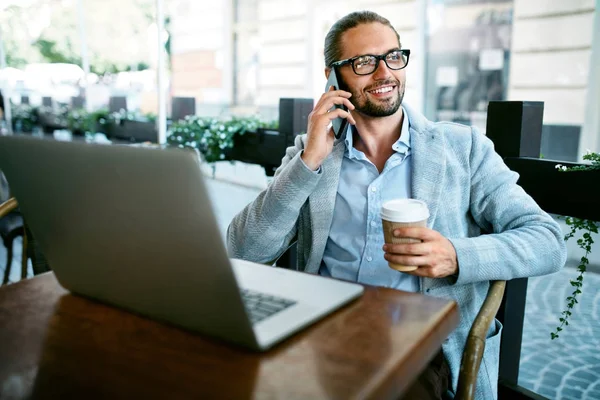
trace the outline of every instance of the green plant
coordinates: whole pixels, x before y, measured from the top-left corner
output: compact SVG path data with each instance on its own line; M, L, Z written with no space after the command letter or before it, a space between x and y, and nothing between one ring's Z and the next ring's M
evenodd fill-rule
M570 217L565 218L566 223L570 228L570 232L564 237L565 242L581 232L581 236L577 238L577 245L583 250L584 254L581 258L578 267L579 274L575 280L571 280L570 283L574 290L571 295L567 298L567 305L565 310L561 312L560 325L556 327L555 332L551 332L551 340L557 339L564 327L569 325L569 318L572 314L572 310L578 302L577 298L582 292L584 275L589 264L589 256L591 252L591 247L594 242L592 234L597 234L600 223L595 221ZM600 154L588 151L583 159L592 163L569 168L560 164L556 165L557 169L564 172L577 171L600 170Z
M110 121L110 112L106 109L98 109L98 110L91 112L89 115L90 120L97 126L103 126L107 125Z
M59 103L52 106L41 106L38 108L38 112L40 123L43 127L50 126L55 129L64 129L68 128L68 118L69 108L64 104Z
M119 111L108 114L108 118L118 124L122 121L128 120L132 121L151 122L155 122L157 118L157 115L153 113L148 113L144 114L137 111L129 111L122 109Z
M101 109L91 112L89 112L84 109L69 109L65 111L65 116L67 123L67 127L72 131L78 131L84 133L88 132L95 133L101 128L107 125L111 120L111 115L107 109Z
M34 127L38 125L39 122L38 109L28 104L23 104L15 105L11 103L12 123L15 130L19 130L25 132L32 132Z
M148 122L156 122L156 121L158 117L155 113L150 113L152 112L144 114L143 115L142 119L143 118Z
M83 132L90 132L95 129L95 124L93 124L89 113L83 109L71 109L66 112L66 117L67 125L68 129L74 132L76 131Z
M279 126L279 122L277 120L273 120L271 121L265 121L260 123L263 124L259 127L262 128L267 129L278 130Z
M273 122L265 122L256 117L234 117L222 120L217 118L192 116L187 116L184 120L178 121L171 126L170 135L167 139L168 144L177 147L190 147L198 149L203 156L205 161L209 163L226 160L226 151L234 146L234 139L236 135L243 135L247 132L254 132L260 128L266 128L273 129L278 125Z
M81 57L71 50L69 45L69 49L59 49L57 44L58 43L52 40L47 40L43 38L40 38L34 42L33 46L39 50L41 56L46 60L51 63L67 63L81 65Z

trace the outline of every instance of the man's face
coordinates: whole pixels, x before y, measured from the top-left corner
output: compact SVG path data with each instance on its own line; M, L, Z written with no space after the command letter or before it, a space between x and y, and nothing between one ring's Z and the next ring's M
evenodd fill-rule
M382 60L379 64L375 72L369 75L358 75L354 73L352 66L348 64L338 68L338 77L342 89L349 91L352 95L350 101L360 113L372 117L384 117L392 115L398 111L403 99L405 88L405 70L390 70ZM360 25L347 31L343 34L341 42L342 54L342 60L365 54L380 55L399 47L398 40L393 30L389 27L379 23L371 23Z

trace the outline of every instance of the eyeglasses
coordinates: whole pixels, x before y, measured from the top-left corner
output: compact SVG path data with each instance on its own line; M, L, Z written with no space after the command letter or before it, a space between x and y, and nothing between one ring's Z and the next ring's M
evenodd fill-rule
M392 70L400 70L406 67L409 61L410 51L409 49L395 49L381 55L362 55L339 61L334 62L329 66L334 67L340 67L350 63L355 74L360 75L368 75L374 73L377 69L379 65L379 61L383 60L388 68Z

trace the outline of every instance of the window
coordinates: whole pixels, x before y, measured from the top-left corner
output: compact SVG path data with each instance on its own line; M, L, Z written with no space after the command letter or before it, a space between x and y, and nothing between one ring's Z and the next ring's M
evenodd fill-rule
M425 112L430 119L451 121L477 126L481 131L485 131L487 106L489 101L506 100L512 28L513 1L482 2L481 0L429 0L427 14L428 21L427 46L428 57L426 81L426 99Z
M258 6L258 0L234 0L233 52L233 101L234 105L254 105L256 100L259 64L259 55L258 20L257 12Z

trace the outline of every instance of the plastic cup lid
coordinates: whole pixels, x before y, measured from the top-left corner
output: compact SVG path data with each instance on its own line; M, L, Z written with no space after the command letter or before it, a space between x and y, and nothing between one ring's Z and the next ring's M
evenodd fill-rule
M385 202L382 206L380 215L382 219L392 222L406 222L406 223L422 221L428 219L430 214L426 203L415 199L396 199Z

